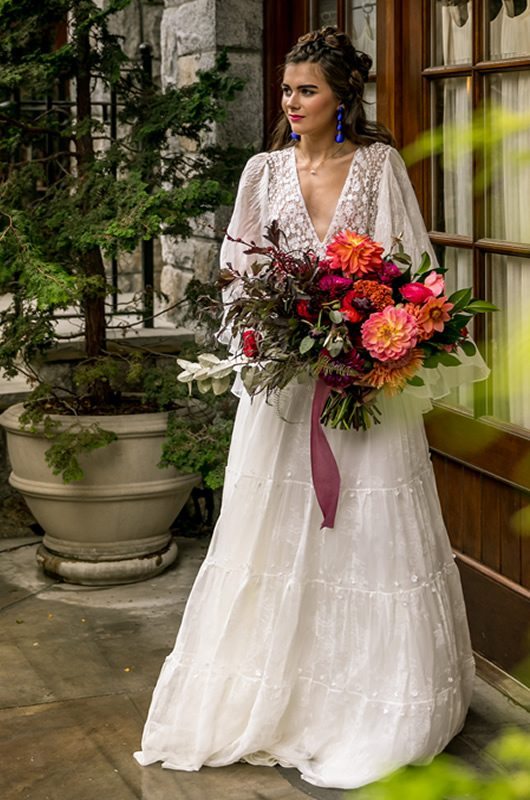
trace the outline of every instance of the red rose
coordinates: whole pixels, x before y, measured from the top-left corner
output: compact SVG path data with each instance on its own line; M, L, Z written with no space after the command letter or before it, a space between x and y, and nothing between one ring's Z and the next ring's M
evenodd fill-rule
M350 290L344 295L340 309L341 313L346 317L349 322L354 323L361 321L363 319L363 315L359 311L352 303L353 300L358 299L355 290Z
M403 297L410 302L415 303L423 303L434 295L430 288L419 282L413 282L407 284L400 288L400 292Z
M245 330L242 335L243 345L243 352L246 357L251 358L255 357L258 353L258 343L255 330Z
M318 314L310 310L309 303L308 299L301 299L296 302L296 312L298 315L300 317L311 322L315 322L318 318Z

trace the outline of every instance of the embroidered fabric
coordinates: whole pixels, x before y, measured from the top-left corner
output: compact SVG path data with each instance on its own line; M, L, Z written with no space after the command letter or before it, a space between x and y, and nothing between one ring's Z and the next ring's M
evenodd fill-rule
M321 515L311 482L309 424L313 385L290 384L281 397L281 413L261 396L252 399L244 391L238 407L227 469L220 516L211 543L188 600L175 647L165 661L153 697L137 760L142 766L160 760L165 768L192 770L244 760L252 764L295 766L306 781L319 786L354 788L373 781L404 764L430 761L463 726L472 691L474 666L460 580L442 518L422 418L427 399L406 394L381 399L382 423L364 432L326 431L343 479L334 529L320 530ZM292 247L325 249L326 240L346 225L372 235L388 247L394 234L403 233L405 246L414 258L430 245L402 160L392 148L379 144L357 150L325 241L319 242L301 196L292 149L255 156L245 168L230 230L232 234L259 241L264 223L278 217ZM249 266L234 244L226 241L221 256L243 270ZM475 358L473 378L487 369Z

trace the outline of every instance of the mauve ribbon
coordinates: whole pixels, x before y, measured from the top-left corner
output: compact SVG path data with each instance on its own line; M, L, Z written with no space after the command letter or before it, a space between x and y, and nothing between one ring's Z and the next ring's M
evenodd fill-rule
M341 478L336 461L321 424L320 420L327 398L333 389L320 379L316 383L311 412L311 430L310 439L312 476L315 492L324 517L320 528L333 528L338 501Z

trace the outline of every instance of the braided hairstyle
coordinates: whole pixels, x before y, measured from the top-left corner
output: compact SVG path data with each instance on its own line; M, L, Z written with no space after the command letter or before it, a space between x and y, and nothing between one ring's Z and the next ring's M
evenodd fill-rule
M334 27L328 26L300 37L292 49L287 53L285 61L281 68L282 75L288 65L306 62L317 63L330 87L345 108L343 123L343 131L347 139L358 145L367 145L377 141L394 145L394 139L390 131L380 123L369 121L366 116L363 98L364 89L372 63L371 57L363 52L356 50L348 36ZM287 119L282 112L272 133L271 150L280 149L293 142L290 137L291 128Z

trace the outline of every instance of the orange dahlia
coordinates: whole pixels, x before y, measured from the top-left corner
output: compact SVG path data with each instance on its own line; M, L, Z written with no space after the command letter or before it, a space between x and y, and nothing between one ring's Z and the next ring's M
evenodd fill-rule
M416 319L418 326L418 341L422 341L428 339L432 335L425 332L419 321L420 316L422 311L422 306L414 303L406 303L403 307L406 312L410 315Z
M424 353L420 348L412 348L403 358L393 361L389 361L383 364L376 364L373 368L360 382L369 386L379 389L383 388L388 395L394 395L400 392L404 387L408 379L414 376L423 363Z
M329 260L331 269L341 270L346 275L358 276L372 273L380 267L382 263L383 248L366 235L362 235L349 230L344 230L335 236L327 247L326 255Z
M428 337L432 336L435 331L442 332L446 323L450 318L450 312L453 308L454 304L447 301L447 297L442 296L440 297L432 297L427 300L421 308L421 313L418 314L417 319L419 326Z
M356 296L365 298L369 300L372 307L379 311L390 305L394 305L394 301L392 297L392 291L390 287L371 280L357 280L354 285L354 291Z

